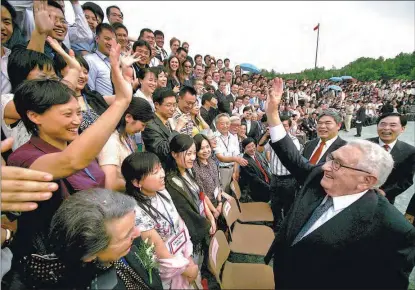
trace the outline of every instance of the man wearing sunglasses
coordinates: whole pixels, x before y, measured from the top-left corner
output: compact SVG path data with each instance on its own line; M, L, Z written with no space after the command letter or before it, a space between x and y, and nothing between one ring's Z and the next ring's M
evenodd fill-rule
M271 146L282 163L302 186L265 259L267 263L274 256L274 269L275 285L276 289L293 288L317 288L383 288L406 289L408 285L408 277L415 263L415 229L386 198L375 190L385 182L393 167L393 157L378 145L366 140L354 140L327 155L325 164L312 165L302 157L285 131L279 116L278 109L283 91L283 79L276 78L273 82L273 88L268 99L266 111L270 128Z

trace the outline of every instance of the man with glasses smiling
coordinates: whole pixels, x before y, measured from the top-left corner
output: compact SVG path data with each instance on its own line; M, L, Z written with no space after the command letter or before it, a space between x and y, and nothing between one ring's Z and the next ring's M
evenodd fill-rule
M265 259L267 264L274 255L274 277L276 289L285 288L392 288L406 289L408 285L408 277L415 263L415 228L380 194L375 190L385 182L393 167L393 159L382 147L366 140L354 140L331 153L323 165L313 165L304 161L281 123L278 110L283 91L283 79L276 78L273 82L273 88L267 101L266 111L270 128L271 146L283 164L297 180L303 186L295 198L293 205L284 222Z
M196 97L197 93L195 89L191 87L185 86L180 90L178 98L177 107L173 115L173 117L169 119L170 126L175 130L180 132L182 134L186 134L192 137L193 123L190 114L191 110L196 103L197 102ZM186 121L185 127L177 128L179 123L179 119L183 119L183 117Z

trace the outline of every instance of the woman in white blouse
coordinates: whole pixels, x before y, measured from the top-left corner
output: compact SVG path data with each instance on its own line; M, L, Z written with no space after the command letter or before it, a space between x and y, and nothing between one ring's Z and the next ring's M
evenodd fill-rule
M142 98L148 101L152 108L153 112L155 111L152 95L157 86L157 68L145 68L140 70L137 76L139 83L139 88L136 92L134 96Z
M105 175L105 188L121 192L125 190L125 181L121 174L121 165L125 158L137 150L136 145L133 139L133 134L143 131L147 122L154 118L151 106L147 101L141 98L133 98L128 108L125 112L118 125L116 130L112 134L98 156L98 162Z

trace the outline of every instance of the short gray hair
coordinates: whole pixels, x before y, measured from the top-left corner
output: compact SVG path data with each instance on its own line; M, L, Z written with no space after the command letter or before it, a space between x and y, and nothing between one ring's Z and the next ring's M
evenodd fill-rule
M217 115L214 120L215 125L217 125L219 119L223 117L227 117L229 120L230 118L229 114L225 113L221 113Z
M317 120L320 120L322 117L327 116L332 117L335 121L338 124L342 122L342 118L341 116L336 110L332 109L325 109L327 110L323 110L321 114L318 116Z
M230 119L231 124L232 123L236 121L240 122L241 120L239 116L231 116Z
M56 255L64 261L79 262L88 257L90 257L105 249L109 246L111 239L111 233L107 232L106 223L111 220L120 218L133 211L136 205L134 198L121 193L105 189L96 188L87 190L80 191L72 195L66 200L61 205L52 218L49 238L51 243L52 249Z
M359 149L363 153L361 158L358 163L358 168L364 170L373 174L377 177L378 181L374 187L378 188L384 184L392 170L394 165L394 161L390 153L385 150L379 145L375 143L365 140L352 140L346 145L352 146Z

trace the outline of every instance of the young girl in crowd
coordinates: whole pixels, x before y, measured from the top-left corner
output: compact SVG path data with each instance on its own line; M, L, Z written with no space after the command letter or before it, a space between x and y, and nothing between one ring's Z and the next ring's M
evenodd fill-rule
M105 174L105 188L121 192L125 190L125 181L121 173L121 165L125 158L136 151L137 147L133 138L133 135L144 130L146 123L153 119L154 115L150 104L142 98L133 98L129 106L118 124L116 129L112 134L98 156L98 162Z
M199 269L192 259L193 251L193 245L186 225L176 209L169 192L165 189L165 174L159 159L154 153L146 152L132 154L125 159L122 165L122 172L126 182L127 194L135 198L137 202L136 211L136 225L140 228L142 239L149 239L150 242L155 244L155 251L160 267L160 273L162 280L164 289L190 289L199 275Z
M203 254L207 249L209 241L209 234L213 235L216 230L216 224L215 219L209 208L205 199L207 199L203 193L202 189L198 184L192 170L194 161L196 158L196 148L192 138L184 134L179 134L172 138L170 144L171 156L169 156L167 167L168 172L166 178L166 188L170 194L175 205L179 213L189 230L191 239L194 246L194 259L196 264L201 265L203 261Z

